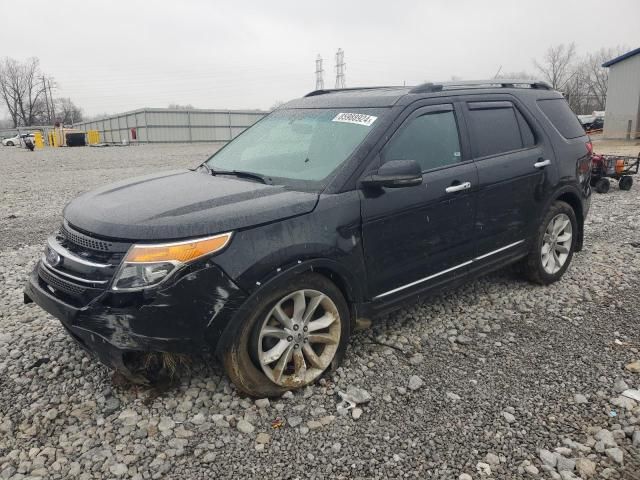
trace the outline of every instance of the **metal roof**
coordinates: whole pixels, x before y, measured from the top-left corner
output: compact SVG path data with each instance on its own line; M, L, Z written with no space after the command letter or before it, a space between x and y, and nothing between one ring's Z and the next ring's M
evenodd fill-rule
M609 67L626 59L636 55L640 53L640 48L636 48L636 49L630 51L613 59L606 62L602 64L602 67Z

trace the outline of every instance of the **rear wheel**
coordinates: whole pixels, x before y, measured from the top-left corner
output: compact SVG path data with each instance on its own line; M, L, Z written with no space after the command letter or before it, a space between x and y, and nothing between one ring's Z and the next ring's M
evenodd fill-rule
M596 182L595 187L596 192L601 193L603 194L608 192L610 187L610 183L608 179L606 178L601 178Z
M626 191L630 190L633 184L633 177L627 175L622 177L619 181L619 186L620 190L624 190Z
M14 146L14 143L10 141L8 142L6 142L6 146Z
M529 254L524 263L524 273L530 281L545 285L552 283L560 279L569 266L574 252L578 230L578 226L575 214L571 206L564 202L558 200L551 207L545 216L537 232Z
M226 372L238 389L251 396L262 397L278 396L286 391L300 388L313 383L327 370L337 367L345 352L349 335L349 308L340 290L331 282L323 276L308 273L297 276L280 286L272 287L249 307L251 312L234 331L228 344L223 347L223 361Z

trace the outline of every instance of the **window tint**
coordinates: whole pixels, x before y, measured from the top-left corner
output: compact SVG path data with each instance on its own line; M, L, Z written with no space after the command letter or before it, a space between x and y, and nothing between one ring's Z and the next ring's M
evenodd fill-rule
M523 143L520 132L514 109L513 107L499 108L490 108L491 102L482 102L482 106L488 108L476 108L473 103L468 103L469 107L470 129L473 153L475 157L481 157L503 153L523 148ZM508 102L500 102L501 105Z
M565 99L561 98L553 99L538 100L538 105L545 115L560 133L564 137L568 139L576 138L585 135L584 130L578 120L576 115L572 112Z
M397 160L416 160L421 166L423 171L455 163L460 161L460 145L456 120L453 112L428 113L413 119L392 138L384 152L384 161Z
M535 146L535 138L532 130L530 126L526 120L517 109L515 111L520 129L523 145L525 148L529 148Z

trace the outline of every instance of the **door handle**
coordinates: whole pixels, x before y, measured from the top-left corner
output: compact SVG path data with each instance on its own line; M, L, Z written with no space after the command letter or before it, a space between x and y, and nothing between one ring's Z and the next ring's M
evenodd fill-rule
M551 164L551 160L547 159L545 160L536 162L535 164L534 162L534 167L539 169L550 165Z
M469 182L459 183L461 184L452 185L450 186L445 189L446 193L453 193L469 189L471 188L471 183Z

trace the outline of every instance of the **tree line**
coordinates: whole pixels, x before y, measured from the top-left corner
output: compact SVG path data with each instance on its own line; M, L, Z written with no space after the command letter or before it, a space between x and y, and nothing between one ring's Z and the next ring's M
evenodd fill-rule
M72 102L70 98L54 98L53 95L56 90L55 80L42 72L38 58L33 57L23 61L5 57L0 60L0 99L7 110L13 127L41 125L51 125L57 122L64 124L70 124L83 120L82 110Z
M623 47L601 48L600 50L582 55L579 54L574 43L554 45L548 48L542 58L533 60L533 68L535 73L522 72L507 74L497 74L498 78L523 78L529 80L537 79L544 80L554 89L563 93L574 113L579 114L590 114L595 110L600 111L605 109L608 83L608 68L601 67L603 63L616 57L629 50Z

